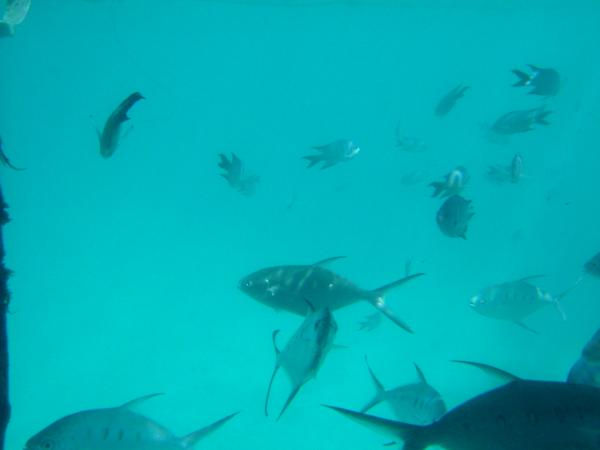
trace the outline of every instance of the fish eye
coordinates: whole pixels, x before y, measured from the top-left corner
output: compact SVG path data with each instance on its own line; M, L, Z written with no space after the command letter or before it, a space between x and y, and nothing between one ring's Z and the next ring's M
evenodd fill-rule
M50 450L55 447L53 442L49 440L44 440L46 441L41 442L40 448L44 450Z

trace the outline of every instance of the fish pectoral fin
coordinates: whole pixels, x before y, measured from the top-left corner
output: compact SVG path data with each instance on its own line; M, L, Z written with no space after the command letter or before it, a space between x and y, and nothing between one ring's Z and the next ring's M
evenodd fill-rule
M224 424L237 415L240 412L235 412L211 424L193 432L187 435L180 439L183 448L191 448L199 441L218 429Z
M427 380L422 370L417 363L413 362L415 368L417 373L417 375L420 381L421 382L428 385Z
M531 328L526 324L522 321L519 320L515 320L514 323L520 327L534 334L538 335L541 334L537 331Z
M148 400L155 397L160 396L165 394L163 393L153 393L147 395L136 398L125 403L119 406L119 408L125 409L129 409L134 408Z
M468 365L475 367L481 370L490 375L495 376L506 382L510 382L518 380L521 380L521 378L509 372L499 368L487 364L476 362L464 360L451 360L451 362Z
M412 334L414 332L410 326L402 320L389 308L387 306L384 301L383 297L379 297L371 301L371 304L378 310L394 323L406 331Z
M325 259L318 261L312 264L312 266L319 266L326 265L332 262L342 259L346 258L346 256L336 256L332 257L326 258Z
M544 274L535 274L537 275L533 275L521 278L521 279L516 280L516 282L525 282L541 278L546 277L546 275Z
M264 412L265 416L268 416L268 408L269 400L273 382L275 378L277 372L279 368L279 364L277 361L273 371L269 382L264 405Z

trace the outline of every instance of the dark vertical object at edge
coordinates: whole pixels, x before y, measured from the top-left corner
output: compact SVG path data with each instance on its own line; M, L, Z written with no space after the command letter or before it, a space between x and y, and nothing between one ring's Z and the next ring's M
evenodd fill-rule
M3 226L10 220L6 210L8 206L4 201L1 186L0 187L0 450L4 449L6 429L10 418L10 405L8 395L8 343L6 321L6 317L9 301L8 280L10 272L4 265L4 259L5 253L3 239Z

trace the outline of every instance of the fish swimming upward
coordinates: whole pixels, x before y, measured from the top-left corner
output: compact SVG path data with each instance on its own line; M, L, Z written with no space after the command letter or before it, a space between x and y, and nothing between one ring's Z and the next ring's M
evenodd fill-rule
M146 400L160 394L152 394L132 400L120 406L111 408L86 410L66 416L56 421L29 439L26 444L25 450L178 450L192 449L196 443L220 427L238 413L232 414L194 432L182 437L177 437L164 427L150 419L133 411L132 408L138 405Z
M439 392L429 385L421 369L415 364L416 369L419 381L417 382L404 385L388 390L385 389L372 370L365 356L366 364L376 389L376 393L373 399L360 410L361 413L365 413L378 404L382 402L386 402L392 410L397 420L408 423L418 425L427 425L439 419L446 411L446 406Z
M311 265L286 265L270 267L259 270L243 278L239 284L239 288L250 297L266 305L278 310L284 310L297 314L306 315L309 310L305 299L309 299L317 310L328 308L332 311L352 304L362 300L369 302L378 310L399 326L408 332L412 332L411 328L394 314L387 306L384 300L384 296L388 291L425 274L421 273L415 273L373 290L362 289L323 266L342 257L334 257L323 260Z
M122 124L130 119L127 114L132 107L140 100L145 99L139 92L135 92L124 99L120 104L110 115L106 122L102 132L98 132L100 147L100 153L105 158L109 158L115 151L119 143Z
M523 380L518 379L496 389L486 392L463 403L448 412L432 425L420 426L385 419L337 407L327 406L361 424L383 433L390 434L404 441L404 450L424 450L430 446L436 445L448 450L598 450L600 446L600 389L591 386L559 382Z
M465 92L470 88L468 86L464 86L461 84L456 87L450 91L440 100L435 109L435 113L438 117L442 117L448 114L454 107L457 101L464 96Z
M292 389L278 417L280 418L305 383L315 377L325 358L332 346L338 327L332 314L328 308L317 310L312 310L286 345L283 350L279 350L275 340L280 330L273 331L273 344L276 354L276 363L269 383L265 401L264 411L267 416L270 393L274 379L280 367L287 373L292 384Z

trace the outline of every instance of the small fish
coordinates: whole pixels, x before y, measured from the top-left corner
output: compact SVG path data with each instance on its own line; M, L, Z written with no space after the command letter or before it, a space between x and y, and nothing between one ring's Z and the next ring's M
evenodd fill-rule
M600 389L590 386L560 382L526 380L518 379L500 387L486 392L462 403L448 412L437 421L429 425L422 426L389 420L342 408L324 405L363 425L380 432L395 436L403 440L405 450L423 450L434 445L449 450L594 450L598 449L598 441L600 429Z
M458 195L453 195L448 197L439 209L436 215L436 219L438 226L442 233L449 237L466 239L466 234L468 230L469 221L473 217L474 213L472 208L471 201L464 198Z
M464 96L464 94L469 88L468 86L464 86L461 84L456 87L447 93L439 102L435 109L435 113L438 117L442 117L449 113L453 109L455 105L457 100Z
M407 331L412 332L411 328L399 318L387 307L384 297L387 292L413 279L425 274L415 273L373 290L366 290L322 266L343 257L334 257L323 260L311 265L284 265L265 268L254 272L240 280L239 287L245 294L258 301L277 310L284 310L301 315L305 315L310 311L305 301L307 297L317 310L328 308L333 311L363 300L367 301L397 325Z
M596 277L600 277L600 252L597 253L597 254L593 256L590 260L585 263L584 267L584 271L587 273Z
M572 367L568 375L567 380L573 383L587 384L593 386L600 387L600 329L598 329L583 349L580 357Z
M368 412L373 407L382 402L388 403L395 415L397 420L408 423L418 425L427 425L433 423L446 413L446 408L445 404L440 394L429 384L420 368L415 363L415 367L419 381L414 383L404 385L388 390L387 391L377 378L369 365L366 356L365 358L366 364L376 389L376 393L373 399L364 406L360 411L362 413Z
M559 91L561 82L559 73L555 69L549 68L542 68L532 65L528 65L532 72L531 74L515 69L511 71L518 77L518 81L512 85L515 87L520 87L525 86L534 88L528 93L532 95L546 96L546 97L556 95Z
M220 160L218 166L226 172L220 175L226 180L232 188L245 195L252 195L258 182L260 181L260 177L253 175L244 175L243 166L242 161L232 152L230 161L225 154L219 154Z
M282 416L301 388L306 382L315 377L329 351L332 347L338 327L332 313L328 308L317 310L312 309L298 329L290 339L284 349L280 351L275 340L280 330L273 331L272 339L276 355L276 363L268 387L265 401L264 412L268 417L268 407L270 394L273 382L277 372L280 367L287 373L292 384L292 390L279 414L278 419Z
M118 145L120 137L120 133L122 124L130 119L127 115L132 106L140 100L145 99L139 92L134 92L125 99L120 104L110 115L105 124L103 131L98 133L100 145L100 153L105 158L111 157Z
M427 172L421 169L417 169L403 174L400 178L400 182L403 186L408 187L413 186L422 182L427 178Z
M402 133L402 129L399 123L395 131L396 142L396 146L399 150L412 153L422 152L427 150L427 144L421 139L414 137L406 136Z
M26 169L23 168L19 168L13 165L5 154L3 146L2 138L0 136L0 164L1 164L14 170L21 171Z
M312 147L320 153L317 154L304 156L303 159L309 160L308 169L321 162L323 163L320 169L325 169L333 166L339 163L348 161L352 159L360 152L360 149L352 140L342 139L324 145Z
M84 410L64 417L56 421L29 439L26 444L25 450L79 450L83 449L96 450L183 450L193 448L196 443L220 427L238 413L232 414L194 432L182 437L178 437L156 422L131 410L137 405L159 394L153 394L135 399L117 407L100 409Z
M439 196L443 198L458 194L462 191L470 179L470 175L464 166L458 166L443 177L443 181L430 183L429 186L433 187L434 191L431 197L437 197Z
M491 181L497 184L511 183L515 184L519 182L522 177L522 171L523 161L520 154L515 154L511 161L510 165L506 166L501 165L489 166L487 174L487 178Z
M489 130L499 135L509 135L527 132L533 130L533 125L538 124L544 125L546 126L550 124L546 119L546 117L553 112L542 107L533 109L512 111L503 115L496 120Z
M549 305L554 305L564 320L565 316L559 302L578 285L581 279L577 280L575 284L560 294L555 296L530 283L531 279L539 278L540 275L526 277L515 281L497 284L486 287L470 300L470 306L478 313L484 316L500 320L511 321L532 332L536 333L524 323L524 319L543 307Z
M15 27L24 21L29 11L31 4L31 0L6 0L6 5L4 9L4 13L2 19L0 19L0 37L9 37L15 35Z

